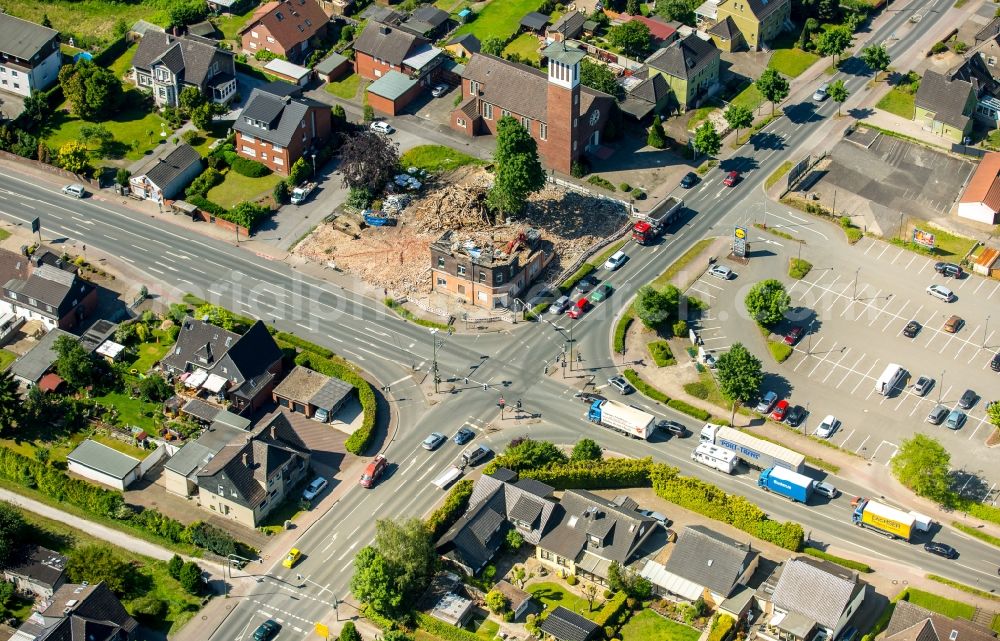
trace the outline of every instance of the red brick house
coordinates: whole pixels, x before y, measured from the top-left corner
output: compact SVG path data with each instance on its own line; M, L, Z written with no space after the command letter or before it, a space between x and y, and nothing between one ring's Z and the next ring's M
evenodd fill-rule
M271 0L257 9L239 33L243 50L247 55L254 56L258 51L265 50L284 57L290 61L295 62L303 60L309 49L309 40L315 36L324 34L330 19L314 0Z
M316 151L329 141L332 130L331 108L323 103L290 95L277 95L260 88L255 88L233 127L236 131L236 150L239 155L263 163L278 174L288 175L290 167L300 158Z
M497 122L502 116L513 116L525 126L536 141L542 162L553 169L569 174L572 164L588 150L600 144L600 136L614 102L614 97L580 84L580 62L587 54L555 41L542 51L548 62L547 74L529 67L484 54L474 54L462 74L463 102L451 113L450 124L453 129L470 136L495 134Z
M393 26L373 21L368 23L355 44L355 71L363 78L374 81L385 75L390 71L397 71L405 75L420 79L422 84L426 86L431 78L446 58L442 50L432 46L428 39Z

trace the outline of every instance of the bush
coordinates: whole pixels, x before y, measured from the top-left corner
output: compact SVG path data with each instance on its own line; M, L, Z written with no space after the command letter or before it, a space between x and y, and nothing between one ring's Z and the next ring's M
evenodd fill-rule
M288 185L285 181L280 181L275 186L273 190L272 195L276 203L279 205L285 204L288 200L290 191Z
M473 481L469 479L464 479L455 484L451 489L442 505L435 510L426 521L427 528L431 533L431 539L436 540L451 528L467 509L473 488Z
M790 258L788 272L790 277L797 279L802 279L809 273L812 268L812 264L805 260L797 258Z
M709 412L693 406L680 399L671 399L667 404L669 407L700 420L706 421L712 416Z
M603 597L605 600L610 599L613 594L612 590L608 589L605 589L603 593Z
M696 382L688 383L683 386L685 392L699 399L706 400L710 397L711 391L708 385L700 380Z
M612 192L616 190L612 182L596 174L591 176L587 180L588 183L602 188Z
M688 333L688 327L686 321L680 320L673 324L672 329L674 336L681 338L687 337Z
M183 566L180 572L179 581L183 589L190 594L197 595L201 592L202 587L201 576L201 569L195 562L186 562Z
M191 542L216 554L224 557L238 552L236 540L226 532L215 526L197 520L196 522L191 524L189 534Z
M621 182L618 187L620 191L624 192L628 192L632 189L630 185L625 182Z
M578 582L578 580L576 576L571 574L566 577L566 583L571 586L575 586Z
M642 189L638 188L631 189L631 197L637 200L644 200L646 197L646 193Z
M616 323L614 335L614 349L616 353L625 353L625 337L630 326L634 320L634 315L630 308Z
M216 169L209 167L198 176L188 187L185 191L186 196L190 197L196 195L205 196L210 189L223 181L223 175Z
M321 358L315 353L304 352L297 355L295 359L295 364L307 367L327 376L339 378L352 385L357 389L364 416L362 424L345 442L345 448L350 452L357 455L361 455L366 451L374 436L377 406L375 395L371 385L342 359Z
M626 602L629 596L623 591L619 591L607 602L592 620L596 624L602 628L612 628L612 634L607 636L611 638L623 618L626 611Z
M676 364L676 360L673 356L668 343L664 340L648 342L647 348L655 364L659 367L664 367Z
M419 611L416 615L416 623L418 628L429 633L434 637L447 641L481 641L480 637L474 633L458 627L447 624Z
M184 563L183 559L179 555L175 554L168 562L167 567L169 575L175 579L179 579L180 573Z
M374 199L374 194L371 189L358 187L350 187L346 203L350 207L360 210L366 209L370 206Z
M581 178L589 173L589 165L585 159L579 159L581 160L574 161L571 166L571 176L575 178Z
M147 594L131 602L129 610L134 617L145 624L155 626L161 622L168 611L168 606L167 602L150 594Z
M252 178L259 178L270 174L271 170L263 164L257 161L244 158L238 155L231 164L231 169L244 176Z
M793 352L793 348L783 342L768 340L768 348L772 356L776 362L781 363L788 359Z
M713 617L709 635L707 641L726 641L734 630L735 624L735 620L731 617L724 614L718 613Z
M632 487L650 487L650 472L653 464L651 458L637 459L615 458L598 461L582 461L553 465L538 469L522 469L519 473L520 477L534 479L560 490L571 489L612 489Z
M931 54L938 54L943 53L949 49L943 42L935 42L931 49Z
M833 555L816 548L807 546L802 550L805 554L832 562L847 568L864 573L869 573L873 571L871 567L865 563Z

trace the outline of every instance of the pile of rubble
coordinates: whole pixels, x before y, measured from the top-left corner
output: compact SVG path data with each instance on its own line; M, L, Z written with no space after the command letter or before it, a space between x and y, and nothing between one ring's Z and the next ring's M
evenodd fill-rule
M528 227L539 230L543 238L552 242L557 256L549 270L556 271L573 262L592 245L621 227L625 221L625 210L617 203L555 188L547 188L531 196L525 211L512 220L493 221L484 203L493 176L480 167L466 167L450 173L427 187L425 193L417 195L399 213L397 226L364 227L360 215L342 212L333 220L321 225L294 249L296 253L357 276L374 287L387 289L396 296L426 293L431 289L429 245L448 230L454 230L456 237L482 247L505 245Z

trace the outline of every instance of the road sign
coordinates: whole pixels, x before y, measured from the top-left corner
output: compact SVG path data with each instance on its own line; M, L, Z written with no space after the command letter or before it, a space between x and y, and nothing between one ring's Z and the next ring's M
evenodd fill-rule
M315 632L321 637L325 639L329 637L329 628L327 624L317 622L315 625Z
M40 229L40 217L35 217L31 222L31 229L32 233L38 233Z
M501 396L499 399L498 404L501 408L504 407L505 403L505 399Z
M734 228L733 253L734 255L741 258L745 258L746 254L746 250L747 228L738 226Z

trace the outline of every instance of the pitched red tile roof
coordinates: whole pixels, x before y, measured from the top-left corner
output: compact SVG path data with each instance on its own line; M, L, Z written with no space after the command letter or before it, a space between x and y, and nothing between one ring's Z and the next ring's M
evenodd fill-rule
M241 35L257 25L261 25L267 28L272 36L286 49L308 40L329 22L329 18L323 11L315 0L274 0L263 5L255 11L250 20L240 31Z
M960 203L983 203L995 211L1000 211L1000 153L990 152L985 155L978 166L961 198Z
M670 38L677 31L674 27L667 23L659 19L642 16L636 16L630 21L638 21L644 23L649 28L651 37L658 40L664 41Z

